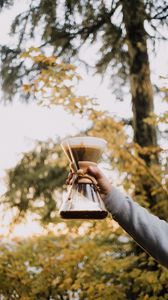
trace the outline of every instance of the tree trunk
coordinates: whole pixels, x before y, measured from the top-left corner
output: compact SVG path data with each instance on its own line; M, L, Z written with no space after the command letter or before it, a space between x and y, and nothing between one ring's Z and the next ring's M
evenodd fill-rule
M144 23L145 9L144 5L143 0L121 0L122 5L123 17L127 35L128 49L129 56L130 76L130 82L132 98L133 112L134 141L138 143L141 147L150 146L156 146L157 142L156 135L156 128L152 125L150 125L144 122L145 118L149 117L154 110L153 99L153 93L152 86L150 78L150 71L147 48L147 42L146 33L144 27ZM149 157L144 157L144 158L150 166L150 161Z
M146 33L144 27L145 9L143 0L121 0L123 16L123 20L125 25L128 47L129 58L130 76L130 83L132 98L133 118L134 140L137 143L142 147L154 146L154 148L157 144L156 126L146 123L145 119L150 116L150 114L154 112L153 96L153 92L150 77L150 71L147 47L147 38ZM154 205L159 201L160 195L152 195L153 184L146 175L141 176L141 180L137 183L141 189L143 189L150 204L150 207L153 211ZM157 154L151 158L150 154L140 155L149 167L154 163L158 165L158 158ZM138 189L134 193L138 195Z

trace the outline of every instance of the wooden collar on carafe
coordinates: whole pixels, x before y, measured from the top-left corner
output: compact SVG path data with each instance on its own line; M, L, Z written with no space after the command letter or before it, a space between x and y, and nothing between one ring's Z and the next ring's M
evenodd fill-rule
M87 173L87 170L89 166L96 166L96 163L88 161L81 161L80 164L80 168L76 171L72 163L71 167L73 170L73 171L77 177L76 182L79 183L84 183L95 184L93 185L97 186L97 182L95 178Z

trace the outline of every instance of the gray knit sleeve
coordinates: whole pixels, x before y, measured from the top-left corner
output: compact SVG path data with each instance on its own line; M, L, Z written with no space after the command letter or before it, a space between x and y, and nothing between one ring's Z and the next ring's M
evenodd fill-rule
M135 241L145 250L159 262L164 266L168 268L168 223L151 214L150 212L136 203L128 196L123 194L118 188L112 187L111 192L106 196L105 203L106 207L113 217L126 232L130 234Z

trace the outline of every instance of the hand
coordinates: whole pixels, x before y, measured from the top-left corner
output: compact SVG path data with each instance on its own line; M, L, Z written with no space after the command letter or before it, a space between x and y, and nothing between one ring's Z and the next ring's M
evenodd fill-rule
M89 166L87 170L87 173L95 178L97 182L98 188L99 186L101 196L102 198L106 197L107 194L111 191L112 187L112 186L109 181L103 173L98 167L97 165L95 166Z
M87 173L95 178L97 182L97 184L100 190L101 197L103 198L111 191L112 187L112 186L106 177L103 173L98 167L97 165L93 166L89 166L87 169ZM68 178L66 182L68 184L72 184L73 179L73 175L74 173L72 167L68 176ZM80 168L82 163L78 162Z

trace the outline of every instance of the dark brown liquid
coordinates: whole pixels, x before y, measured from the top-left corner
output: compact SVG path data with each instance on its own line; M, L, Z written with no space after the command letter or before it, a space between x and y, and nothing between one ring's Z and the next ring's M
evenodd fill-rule
M62 218L67 219L103 219L107 217L108 212L104 210L105 211L101 210L103 211L61 211L60 214Z
M76 163L78 163L78 161L88 161L97 162L100 158L102 153L101 149L92 147L89 147L81 145L73 146L70 147L71 151L66 146L65 149L67 154L70 159L71 160L72 160L71 155L72 153L73 159L74 157Z

